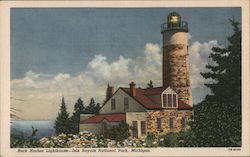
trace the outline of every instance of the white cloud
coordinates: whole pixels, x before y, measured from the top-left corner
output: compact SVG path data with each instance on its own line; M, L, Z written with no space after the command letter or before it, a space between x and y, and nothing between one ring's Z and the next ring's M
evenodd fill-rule
M135 58L126 58L122 56L111 62L108 62L106 57L102 55L96 55L89 63L86 70L76 75L72 75L64 73L60 73L56 75L44 74L40 74L28 71L24 77L20 79L11 80L11 93L13 97L23 99L24 101L11 100L12 105L17 107L22 111L20 116L29 119L52 119L56 117L60 107L61 99L63 94L70 113L73 109L74 104L79 97L82 97L86 105L92 96L101 104L105 97L105 92L107 83L114 85L116 89L120 86L129 86L129 81L136 81L137 86L144 87L152 79L155 86L161 86L162 82L162 61L161 57L162 50L158 44L148 43L145 46L143 55ZM209 55L212 47L218 45L217 41L213 40L208 42L203 43L195 42L190 46L189 51L190 57L191 79L193 91L193 96L196 101L200 101L209 91L206 87L203 86L205 80L200 76L200 72L205 70L205 65L207 64Z
M102 80L106 82L112 81L110 82L112 82L116 80L122 79L127 77L130 73L128 69L128 64L129 66L130 59L127 59L122 56L119 57L118 60L115 61L111 63L108 63L105 56L100 55L96 55L93 60L90 61L88 65L87 71L85 73L89 76L99 81Z
M204 86L204 83L208 83L214 81L210 79L206 80L200 75L200 72L205 72L207 71L206 66L208 63L211 64L215 64L209 57L212 51L212 47L216 47L217 46L221 47L216 40L212 40L208 42L201 43L197 41L193 43L192 44L189 49L190 61L191 84L192 85L193 97L194 101L195 99L195 103L199 102L204 99L204 98L207 94L211 93L209 89Z
M64 81L70 79L70 75L68 74L59 73L58 75L53 78L57 81Z

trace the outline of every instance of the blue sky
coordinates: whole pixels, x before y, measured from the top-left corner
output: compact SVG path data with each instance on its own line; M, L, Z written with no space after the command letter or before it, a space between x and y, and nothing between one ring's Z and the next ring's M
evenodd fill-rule
M73 108L73 104L81 96L87 104L90 98L94 97L96 101L102 102L105 96L105 90L107 83L114 85L116 89L120 86L128 86L129 81L135 81L137 86L144 87L152 79L155 86L161 86L161 71L162 37L160 32L161 24L165 22L168 14L173 11L179 12L183 20L188 22L189 26L189 43L190 65L193 99L195 103L200 102L210 91L203 84L212 80L206 80L200 76L200 72L206 70L205 65L210 62L208 57L213 46L223 46L227 45L226 37L232 33L231 26L229 22L229 18L233 18L238 21L241 21L241 8L118 8L41 8L31 9L16 8L11 10L11 95L16 98L26 100L22 101L12 100L11 104L18 107L22 112L21 116L25 119L50 119L54 119L59 108L62 94L64 96L70 112ZM43 115L39 114L34 111L42 111Z
M141 55L141 49L145 44L150 42L161 44L162 38L160 31L160 25L166 21L167 14L172 11L177 11L185 21L188 21L190 33L193 36L189 42L198 41L202 42L216 39L219 43L224 44L226 36L230 35L231 28L228 22L229 18L235 17L235 19L240 20L240 8L161 8L127 9L108 9L81 8L77 9L12 9L11 14L11 74L12 78L22 78L28 70L39 72L55 74L59 72L76 73L84 69L90 60L97 54L103 54L110 61L118 58L120 54L130 58Z

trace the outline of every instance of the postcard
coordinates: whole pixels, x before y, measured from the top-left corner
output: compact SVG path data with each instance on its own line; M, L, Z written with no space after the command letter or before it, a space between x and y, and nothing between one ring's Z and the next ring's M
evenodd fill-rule
M195 1L169 1L164 1L0 1L1 78L1 156L183 156L250 156L249 139L249 1L245 0Z

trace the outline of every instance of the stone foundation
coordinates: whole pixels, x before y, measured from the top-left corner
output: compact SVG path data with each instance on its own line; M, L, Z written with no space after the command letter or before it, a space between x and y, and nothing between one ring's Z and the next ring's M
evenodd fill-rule
M179 110L175 109L171 110L167 109L169 110L163 110L147 111L148 116L147 117L147 132L162 134L165 134L171 132L178 132L184 129L188 128L187 123L187 121L191 118L192 114L192 111L190 110ZM157 127L157 118L162 118L162 130L158 130ZM173 129L170 129L169 126L169 121L170 117L173 118ZM182 118L185 117L186 119L186 128L182 128Z

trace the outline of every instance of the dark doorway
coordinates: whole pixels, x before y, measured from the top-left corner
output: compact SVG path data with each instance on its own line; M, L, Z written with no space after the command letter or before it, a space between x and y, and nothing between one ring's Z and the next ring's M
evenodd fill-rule
M133 126L132 133L133 137L138 138L138 126L137 121L132 121L132 128Z

